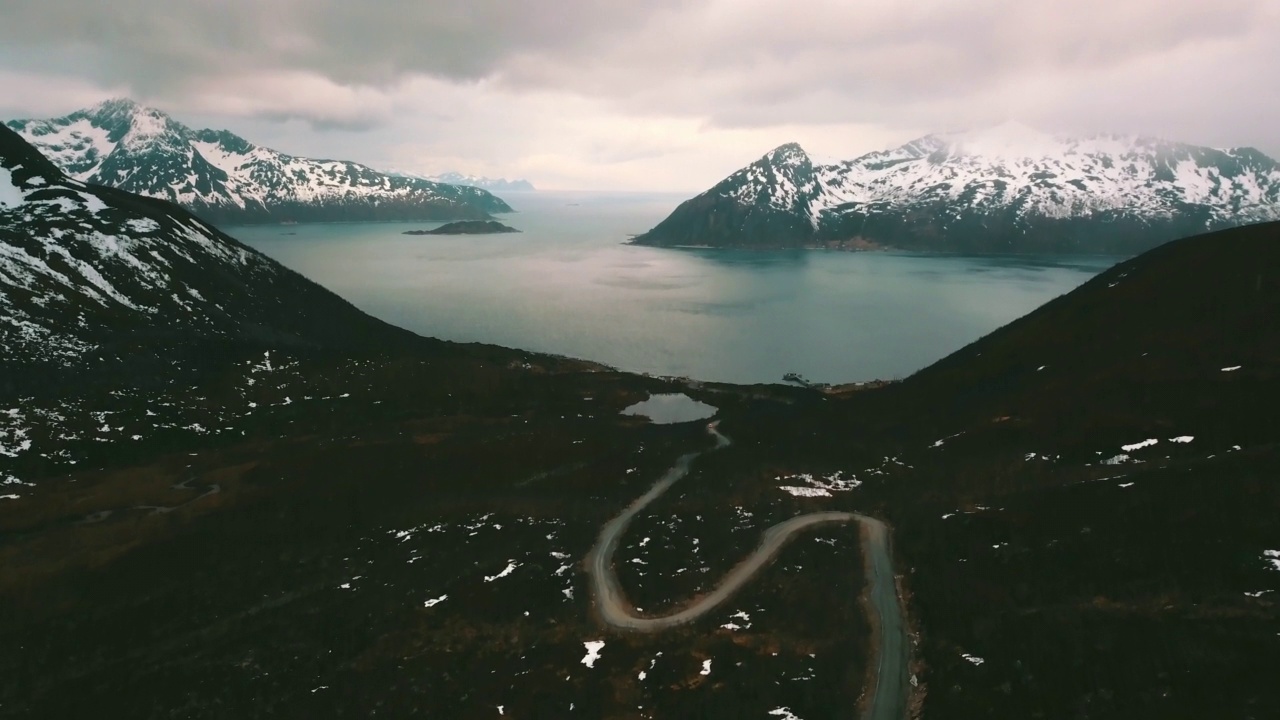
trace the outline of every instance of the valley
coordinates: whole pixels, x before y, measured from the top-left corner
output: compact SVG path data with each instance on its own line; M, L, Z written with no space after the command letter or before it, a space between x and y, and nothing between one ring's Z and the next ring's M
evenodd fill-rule
M1103 268L1012 322L1000 322L906 377L853 390L638 374L545 352L427 338L385 322L172 203L70 178L12 131L0 132L0 607L0 717L392 717L989 718L1272 717L1280 711L1270 680L1280 660L1278 636L1280 455L1274 412L1280 393L1280 223L1260 223L1177 240ZM671 393L715 407L715 420L656 424L624 410Z

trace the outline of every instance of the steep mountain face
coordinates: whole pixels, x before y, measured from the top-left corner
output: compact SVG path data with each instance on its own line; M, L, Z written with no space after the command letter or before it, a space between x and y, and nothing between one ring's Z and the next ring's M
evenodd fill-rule
M390 176L352 162L300 158L255 145L227 131L191 129L159 111L127 100L111 100L60 118L44 120L13 120L6 124L41 151L75 180L110 186L138 194L170 200L215 223L243 223L406 220L443 221L488 218L490 213L511 211L507 204L483 189L451 185L420 179Z
M265 343L295 347L375 345L408 335L364 315L333 294L223 234L172 204L70 179L14 132L0 127L0 366L11 379L18 370L68 371L159 352L161 347L212 341L221 345Z
M482 176L468 175L454 171L450 171L437 175L425 175L410 173L393 173L447 184L480 188L494 192L533 192L536 188L527 180L523 179L509 180L505 178L499 178L495 179Z
M792 143L778 147L750 165L732 174L713 189L683 203L654 229L634 239L637 244L727 247L733 246L772 247L803 246L814 238L813 200L821 191L814 165L799 145Z
M901 147L815 168L797 145L782 146L689 202L635 242L653 245L892 247L922 250L973 252L1067 252L1136 253L1180 236L1280 218L1280 164L1252 148L1221 150L1147 138L1101 135L1085 138L1057 138L1012 124L980 132L926 136Z

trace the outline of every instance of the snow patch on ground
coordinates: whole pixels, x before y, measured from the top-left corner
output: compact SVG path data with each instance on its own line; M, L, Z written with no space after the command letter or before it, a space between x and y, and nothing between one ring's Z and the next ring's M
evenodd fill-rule
M777 717L781 720L802 720L799 716L795 715L788 707L781 707L770 711L766 714Z
M702 668L699 673L699 675L704 676L709 676L711 672L712 660L708 659L702 662Z
M1238 370L1243 367L1238 365L1236 366L1225 367L1220 370L1223 372L1233 372Z
M976 666L982 665L985 661L985 659L966 653L962 653L961 657Z
M932 448L938 448L944 445L945 441L959 436L964 434L963 430L962 432L947 436L934 442L933 444L928 447Z
M863 483L851 474L847 478L842 470L825 475L817 476L811 473L801 473L776 477L775 482L801 481L805 485L780 485L779 489L794 496L805 497L830 497L832 492L845 492L858 487Z
M507 567L494 576L484 576L484 582L488 583L507 576L511 574L514 570L521 565L513 559L508 562Z
M1180 436L1169 439L1169 442L1175 443L1179 443L1183 444L1192 442L1195 436L1185 435L1184 436Z
M587 653L580 662L589 668L593 668L595 663L600 657L600 652L605 645L605 641L587 641L583 643Z
M1136 443L1121 446L1121 449L1126 452L1130 452L1147 447L1154 446L1159 442L1158 439L1151 438L1151 439L1144 440Z
M439 604L447 599L449 595L445 594L437 598L429 599L424 602L424 608L430 608Z
M1263 554L1264 561L1270 564L1272 570L1280 571L1280 550L1266 550Z
M794 496L803 497L832 497L831 493L827 489L809 487L787 486L781 486L779 489Z

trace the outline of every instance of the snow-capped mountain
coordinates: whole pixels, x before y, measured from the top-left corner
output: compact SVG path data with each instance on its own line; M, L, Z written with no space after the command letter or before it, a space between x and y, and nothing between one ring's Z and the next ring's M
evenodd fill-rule
M191 129L160 111L118 98L60 118L44 120L16 120L6 123L76 180L109 186L144 195L171 200L216 223L401 220L440 221L488 218L490 213L509 212L512 208L486 190L384 174L354 162L300 158L255 145L227 131Z
M388 174L399 176L416 178L435 182L461 186L481 188L493 192L531 192L537 189L526 179L509 180L505 178L492 178L467 174L451 171L436 175L429 175L405 171L393 171Z
M86 368L199 341L212 341L222 346L267 343L276 346L362 345L402 334L363 314L337 296L227 236L173 204L71 179L15 133L0 125L0 389L21 370Z
M1054 137L1016 124L976 132L926 136L896 148L829 165L815 165L797 144L782 145L702 194L683 203L668 218L635 241L641 244L767 247L829 246L850 248L887 246L911 249L974 252L1068 252L1135 253L1175 238L1226 227L1280 218L1280 164L1252 148L1215 149L1149 138L1103 135L1081 138Z

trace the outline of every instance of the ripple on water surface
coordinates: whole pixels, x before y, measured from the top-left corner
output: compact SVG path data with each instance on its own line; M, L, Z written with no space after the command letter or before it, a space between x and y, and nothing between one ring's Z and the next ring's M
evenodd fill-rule
M646 416L653 424L669 424L702 420L714 416L718 410L716 407L693 399L681 393L669 393L667 394L651 394L647 400L636 403L622 410L622 414Z

